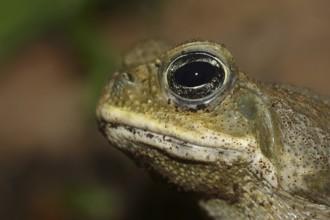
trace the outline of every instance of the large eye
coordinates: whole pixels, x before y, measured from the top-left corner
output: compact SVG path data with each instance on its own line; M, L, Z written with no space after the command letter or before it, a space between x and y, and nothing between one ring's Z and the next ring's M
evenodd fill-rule
M215 57L210 54L198 52L192 52L180 56L171 62L168 69L167 74L167 80L169 89L176 95L185 99L194 100L203 98L209 96L222 86L225 78L225 72L219 60Z
M165 96L180 106L186 106L192 109L209 106L213 103L217 103L224 98L227 93L234 83L236 78L236 68L230 53L223 45L219 45L211 42L203 41L194 41L183 44L168 51L157 61L160 66L158 72L158 79Z
M226 78L226 73L225 68L220 59L211 54L204 52L200 52L191 52L184 54L182 54L170 62L165 73L166 75L167 88L171 93L176 98L190 104L194 103L199 104L205 104L221 90Z

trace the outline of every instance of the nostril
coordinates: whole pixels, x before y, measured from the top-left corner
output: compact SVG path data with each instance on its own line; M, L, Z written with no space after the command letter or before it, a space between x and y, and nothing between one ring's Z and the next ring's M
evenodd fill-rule
M123 72L122 75L124 79L130 82L134 82L134 77L131 73L127 72Z

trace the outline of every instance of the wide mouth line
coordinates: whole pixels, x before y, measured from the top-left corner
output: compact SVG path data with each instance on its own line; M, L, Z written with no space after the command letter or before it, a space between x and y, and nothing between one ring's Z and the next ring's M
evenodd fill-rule
M197 146L200 148L222 150L230 152L245 152L248 147L256 145L256 141L254 137L249 135L243 136L234 136L218 131L214 131L209 128L204 128L202 125L195 122L191 127L191 129L186 128L182 129L174 124L172 123L160 123L154 119L148 119L142 114L125 111L113 106L107 106L99 109L97 113L99 119L103 125L114 128L119 126L123 126L130 129L140 129L140 134L152 133L159 138L165 136L172 139L173 141L176 140L182 143L188 143L192 146Z
M107 126L104 127L112 129L123 128L134 134L138 134L146 136L147 138L162 137L163 142L164 141L167 141L174 142L181 145L190 146L197 146L203 148L215 148L213 147L204 146L192 143L174 136L173 136L166 134L161 134L161 133L150 130L135 126L124 124L117 123L111 122L106 122L106 124Z
M229 152L225 149L197 145L186 141L185 140L181 140L176 137L169 136L165 134L162 134L141 128L121 124L113 123L108 123L105 129L105 133L107 133L111 138L119 140L123 138L126 140L153 147L166 152L171 155L175 157L191 160L205 162L212 162L216 161L219 156Z

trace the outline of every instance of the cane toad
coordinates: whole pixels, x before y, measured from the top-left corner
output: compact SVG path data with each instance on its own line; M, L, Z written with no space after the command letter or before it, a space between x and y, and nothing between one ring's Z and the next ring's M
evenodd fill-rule
M139 45L125 56L123 68L111 76L104 88L97 107L97 115L100 129L111 143L150 171L159 175L168 183L179 189L192 193L202 208L211 219L330 219L330 99L313 93L309 90L287 85L261 83L251 79L237 68L231 54L223 45L205 41L192 41L173 47L157 41L149 41Z

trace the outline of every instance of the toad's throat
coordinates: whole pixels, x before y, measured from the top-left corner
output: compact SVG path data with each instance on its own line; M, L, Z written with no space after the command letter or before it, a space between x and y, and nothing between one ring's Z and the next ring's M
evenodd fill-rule
M119 148L123 150L135 150L127 148L141 147L141 145L153 147L160 150L165 152L170 155L178 158L192 161L207 162L214 162L222 158L230 159L237 156L241 153L228 149L224 149L220 146L217 148L193 144L167 135L161 134L140 128L112 123L107 123L103 128L104 134L108 136L109 140L115 144ZM132 145L133 142L137 145Z

